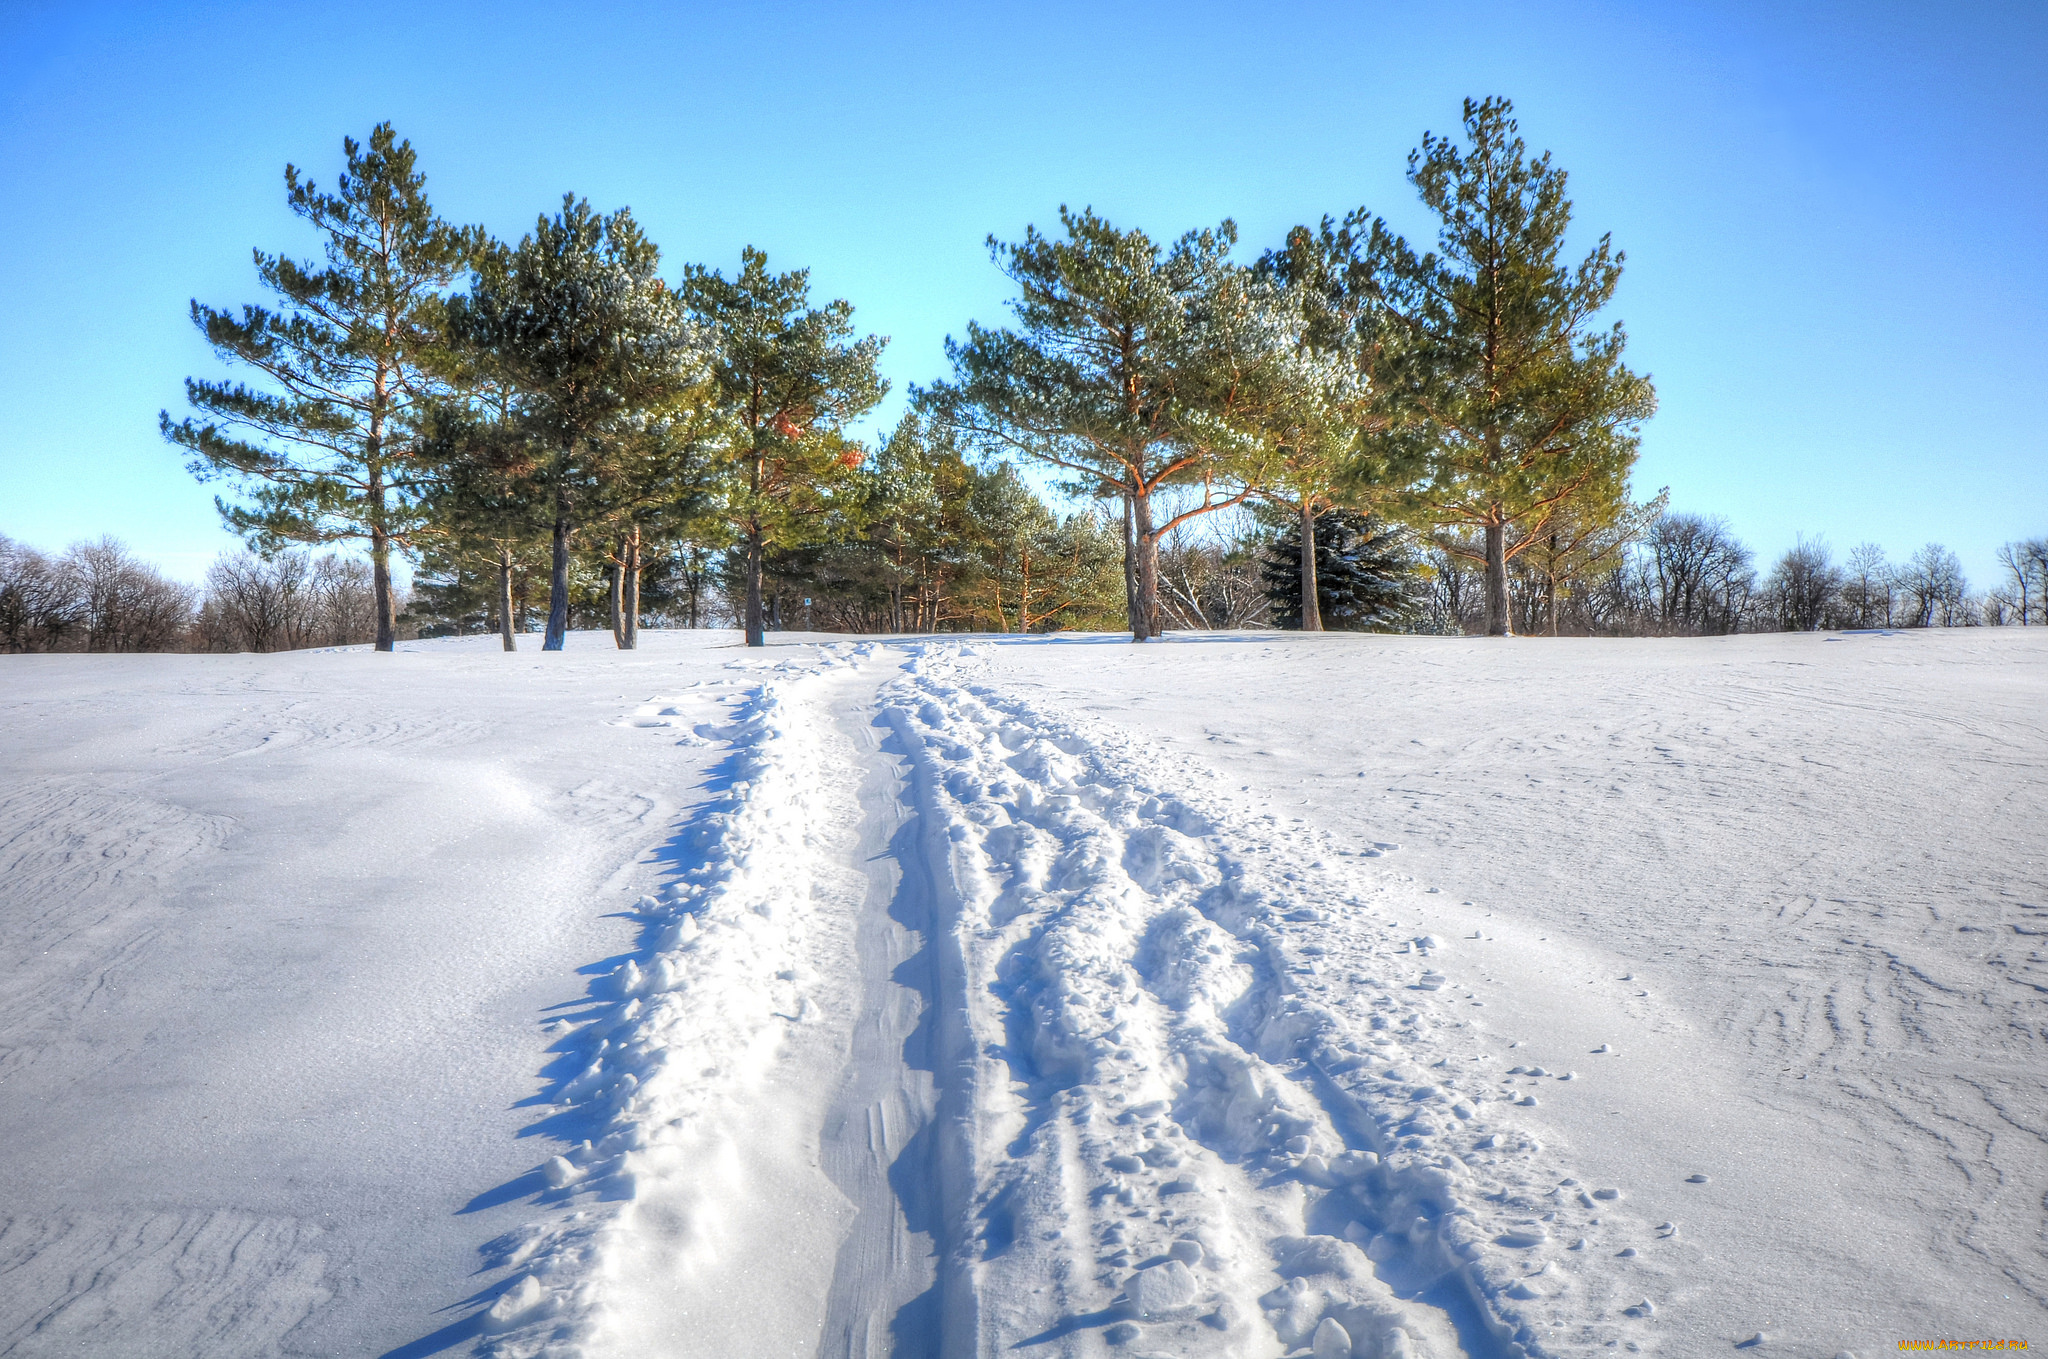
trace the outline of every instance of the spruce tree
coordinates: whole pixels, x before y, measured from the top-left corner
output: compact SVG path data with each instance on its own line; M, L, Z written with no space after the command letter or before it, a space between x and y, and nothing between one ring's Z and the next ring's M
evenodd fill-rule
M555 217L542 217L516 248L490 250L479 264L476 287L450 303L451 332L517 388L513 414L528 438L546 452L533 473L547 500L551 555L549 616L543 650L562 650L569 622L571 546L579 527L603 513L605 496L616 479L633 420L681 399L702 375L700 339L684 322L675 298L658 275L659 252L625 208L604 217L570 193Z
M732 424L732 478L726 484L726 513L744 554L744 626L747 646L765 646L763 575L767 551L811 543L832 510L834 490L851 490L865 454L845 433L846 425L877 405L889 387L875 369L886 338L870 336L853 341L852 304L840 299L815 308L809 305L808 270L770 274L765 253L746 247L739 273L730 281L713 269L687 266L679 291L691 317L716 339L715 379L718 403Z
M920 392L920 402L940 423L1000 454L1021 454L1066 474L1071 492L1120 502L1125 512L1130 626L1134 641L1150 641L1160 633L1158 553L1161 538L1194 517L1243 503L1251 493L1246 467L1259 443L1241 424L1242 369L1271 357L1228 254L1237 237L1233 223L1185 235L1164 251L1142 231L1118 229L1088 209L1077 213L1060 208L1064 239L1050 239L1030 227L1019 244L987 239L991 255L1021 291L1012 306L1019 328L990 330L970 321L965 342L946 342L955 378ZM1159 523L1153 500L1163 489L1198 485L1202 495Z
M1624 327L1596 330L1593 322L1617 288L1625 258L1604 235L1575 268L1562 257L1572 210L1564 172L1545 154L1529 160L1508 100L1496 98L1464 104L1465 145L1429 133L1410 158L1408 177L1440 222L1436 251L1419 255L1375 223L1359 237L1385 318L1385 352L1379 370L1392 404L1404 417L1401 438L1426 465L1426 476L1405 501L1408 512L1451 531L1442 544L1484 562L1486 630L1496 636L1511 632L1508 558L1543 540L1545 527L1568 503L1589 520L1613 519L1627 507L1627 476L1636 456L1639 425L1656 409L1652 384L1623 365ZM1478 534L1477 551L1465 548L1459 530Z
M1313 521L1314 585L1321 628L1304 628L1306 606L1299 522L1291 524L1270 544L1262 569L1274 625L1287 630L1399 631L1411 622L1417 609L1418 568L1407 532L1379 517L1339 509L1325 513Z
M287 201L293 212L324 234L324 265L254 251L257 276L283 303L278 310L246 305L238 315L191 302L191 318L218 354L260 373L259 385L188 378L187 399L201 414L178 421L160 413L163 436L191 452L190 470L203 481L224 475L240 482L247 503L215 502L227 525L261 551L272 553L288 543L366 542L373 567L376 649L390 652L395 636L389 553L412 542L418 489L419 415L435 391L436 351L442 346L442 292L467 268L478 234L443 223L429 207L413 149L386 122L373 129L367 147L344 138L345 169L331 195L286 166Z

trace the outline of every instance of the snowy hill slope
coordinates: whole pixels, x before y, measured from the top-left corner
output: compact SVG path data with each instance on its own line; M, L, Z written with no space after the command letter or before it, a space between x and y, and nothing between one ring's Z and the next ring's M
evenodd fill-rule
M784 645L747 655L721 636L651 635L631 657L583 636L566 656L498 655L476 640L417 644L402 656L8 658L0 707L0 933L1 1354L781 1355L1718 1353L1743 1343L1821 1357L1940 1335L2027 1335L2043 1318L2048 888L2041 854L2048 643L2006 632L1631 643L1232 636L1141 649L1094 638Z

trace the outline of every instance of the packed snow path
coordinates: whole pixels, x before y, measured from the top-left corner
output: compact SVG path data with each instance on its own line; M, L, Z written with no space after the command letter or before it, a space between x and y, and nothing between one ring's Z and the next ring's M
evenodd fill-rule
M638 718L725 736L737 751L728 789L688 835L700 859L643 909L648 946L599 982L555 1103L558 1137L586 1124L591 1134L544 1168L552 1198L576 1207L498 1245L496 1262L526 1271L491 1304L487 1350L500 1355L801 1352L814 1334L815 1235L846 1216L823 1311L825 1355L1083 1353L1114 1345L1223 1356L1314 1348L1321 1358L1564 1353L1637 1340L1653 1305L1624 1306L1617 1252L1652 1239L1606 1188L1578 1187L1515 1117L1557 1073L1500 1061L1479 1042L1439 939L1376 922L1390 889L1346 850L1197 790L1204 771L1184 760L1160 764L1117 735L1041 714L971 683L973 646L929 644L880 693L879 714L916 770L916 821L904 820L897 771L867 755L857 860L875 865L893 840L896 871L871 871L863 910L823 882L818 863L847 857L826 771L861 733L828 727L821 710L846 690L830 673L790 673L740 695L727 728L695 722L687 701L658 698ZM822 1120L813 1105L831 1061L805 1028L830 1031L849 1056ZM774 1316L731 1313L732 1289L778 1278ZM811 1134L845 1208L803 1175L800 1147ZM765 1195L789 1207L783 1219L757 1211Z
M884 697L890 716L919 751L929 853L949 868L964 1028L971 1034L970 1169L949 1245L973 1279L976 1352L1090 1352L1103 1342L1182 1355L1238 1355L1312 1347L1320 1357L1564 1352L1621 1338L1605 1320L1619 1280L1582 1266L1632 1230L1611 1189L1574 1193L1510 1113L1549 1072L1491 1068L1455 1007L1473 1002L1434 961L1439 939L1400 935L1372 920L1378 884L1340 862L1352 852L1250 820L1197 789L1202 771L1030 708L960 676L963 648L932 647ZM1347 975L1346 1007L1334 1007L1325 974Z
M828 649L822 664L866 670L867 683L787 673L740 701L788 719L743 738L756 765L803 765L804 708L840 705L837 742L865 749L857 855L809 833L811 856L865 865L870 886L850 940L780 975L800 982L774 1009L755 997L753 1033L776 1019L830 1031L849 1060L815 1135L848 1219L822 1305L803 1308L797 1282L777 1292L780 1342L754 1332L760 1352L843 1355L1049 1353L1507 1355L1677 1348L1755 1337L1753 1298L1717 1296L1717 1265L1671 1213L1674 1196L1706 1208L1712 1175L1678 1172L1653 1148L1649 1215L1633 1207L1638 1186L1602 1180L1576 1163L1628 1161L1611 1147L1546 1147L1545 1105L1641 1104L1615 1043L1582 1041L1570 1066L1515 1058L1525 1042L1484 1021L1490 1003L1526 1032L1534 1008L1566 1005L1570 1021L1538 1026L1531 1046L1552 1052L1585 1027L1648 1044L1673 1036L1625 961L1581 954L1624 984L1618 996L1517 995L1485 926L1452 938L1453 908L1388 860L1393 843L1339 839L1222 786L1214 768L1068 710L1047 709L989 682L1003 644L928 644ZM613 1354L662 1295L672 1317L717 1316L731 1279L806 1253L791 1240L748 1267L679 1269L660 1290L606 1294L607 1266L545 1259L493 1315L502 1353L578 1352L598 1335ZM808 908L693 887L656 912L671 942L732 911L775 914L793 940L836 912L813 887ZM592 1033L641 1023L641 999L690 989L693 959L679 954L621 966L618 1016ZM707 864L745 855L750 819L785 820L802 799L760 780L728 810ZM678 1320L661 1329L670 1352L713 1353L733 1338ZM771 1097L772 1118L738 1142L787 1136L792 1105ZM630 1120L611 1135L622 1144L671 1136ZM786 829L778 886L803 882ZM704 987L723 1024L732 1021L733 987ZM893 749L873 751L873 723L893 732Z
M2042 865L2017 826L2040 823L2044 651L2026 636L1910 638L1851 658L1822 638L1549 645L1262 636L1140 649L1087 640L795 645L749 655L654 636L640 657L463 658L406 707L360 664L438 666L430 657L116 660L104 686L17 695L5 733L29 778L0 801L13 969L1 1056L0 1354L781 1355L1530 1355L1874 1352L1920 1336L2028 1336L2044 1313L2044 1227ZM62 714L109 713L170 673L192 713L122 751ZM327 874L334 792L390 825L368 895ZM289 923L351 912L333 955L222 945L273 897ZM1968 887L1923 885L1913 858L1944 799L1968 818L1935 830ZM1448 856L1461 795L1520 844ZM1512 712L1555 732L1538 751L1463 673L1513 669ZM512 1109L535 1049L497 1018L540 1011L549 1048L539 1093ZM1809 895L1806 912L1749 922L1759 872ZM1444 736L1497 753L1459 785ZM171 1097L150 1093L129 1055L153 1045ZM1706 939L1764 967L1732 988ZM1790 846L1726 832L1754 815L1788 827ZM515 708L528 751L493 753ZM1833 941L1825 924L1868 902L1872 915ZM180 999L208 967L221 1004ZM166 1041L195 1018L212 1046ZM291 1109L351 1109L349 1129Z

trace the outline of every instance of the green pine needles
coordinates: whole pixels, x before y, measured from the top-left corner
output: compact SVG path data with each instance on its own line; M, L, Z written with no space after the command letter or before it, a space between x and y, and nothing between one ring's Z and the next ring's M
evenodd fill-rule
M734 432L725 515L744 553L744 626L748 646L765 645L763 579L767 551L813 543L832 516L835 490L857 495L854 473L863 465L864 451L846 435L846 426L880 402L889 386L875 368L887 339L870 336L855 340L851 304L841 300L811 307L808 270L771 274L765 253L747 246L738 275L730 281L713 269L686 266L681 293L692 320L721 339L713 366L716 397Z
M494 247L480 253L473 290L449 303L449 337L512 385L510 420L537 454L526 480L531 498L544 503L550 538L550 601L543 650L562 650L569 625L570 546L580 526L616 516L654 426L690 403L704 382L710 345L684 321L680 304L658 274L659 252L625 208L602 216L573 195L565 195L559 213L545 217L514 248Z
M776 271L750 246L733 276L693 264L664 280L660 252L627 208L602 214L571 193L513 246L441 220L428 202L412 148L381 123L364 144L344 139L345 166L330 193L286 167L287 202L323 239L321 261L255 252L258 278L277 301L232 312L192 303L192 319L240 380L189 380L190 417L160 423L199 477L229 482L219 512L260 553L297 543L362 542L373 565L380 650L397 634L390 554L407 553L421 569L421 602L451 628L493 620L507 651L545 579L545 650L602 619L627 649L651 606L658 619L730 617L758 647L775 626L1030 631L1124 620L1136 642L1159 639L1168 619L1246 618L1231 582L1279 536L1294 560L1267 572L1267 617L1305 631L1405 616L1358 603L1358 545L1426 542L1438 583L1480 575L1486 632L1548 626L1646 533L1664 501L1633 502L1627 482L1655 389L1623 363L1624 328L1603 321L1625 261L1604 235L1575 263L1565 254L1572 213L1564 171L1526 148L1507 100L1465 101L1461 136L1424 135L1407 175L1437 224L1433 248L1416 250L1364 208L1290 231L1281 247L1242 263L1233 222L1165 239L1062 205L1055 230L986 245L1015 290L1007 326L969 325L946 344L949 378L913 390L912 410L872 449L857 428L886 396L881 337L859 334L848 301L813 302L807 269ZM1194 530L1201 522L1238 525L1235 547ZM1050 505L1026 464L1071 501Z
M438 389L437 367L444 342L443 291L467 269L480 236L439 220L428 203L413 151L385 122L372 131L367 147L345 138L346 167L331 195L286 166L287 201L294 212L324 235L324 266L254 251L257 278L280 300L278 310L246 305L238 315L191 302L192 319L220 356L255 372L254 383L187 379L187 399L201 415L178 421L160 413L164 436L193 454L188 467L203 480L228 477L242 499L215 501L227 525L267 553L291 543L366 542L372 561L376 606L376 647L389 652L395 635L389 553L412 546L418 528L420 417Z
M1439 543L1484 565L1486 632L1503 636L1511 630L1507 561L1545 539L1545 528L1560 514L1610 522L1628 507L1628 473L1637 456L1639 425L1656 411L1653 386L1621 363L1626 336L1619 321L1603 331L1594 322L1619 285L1624 257L1604 234L1575 267L1562 254L1572 213L1564 174L1545 154L1529 160L1508 100L1465 101L1465 145L1428 133L1410 158L1409 179L1440 222L1436 251L1419 255L1374 222L1368 238L1379 249L1369 268L1387 352L1380 369L1389 406L1402 417L1398 438L1423 473L1400 497L1407 514L1450 531ZM1476 531L1476 550L1454 532Z

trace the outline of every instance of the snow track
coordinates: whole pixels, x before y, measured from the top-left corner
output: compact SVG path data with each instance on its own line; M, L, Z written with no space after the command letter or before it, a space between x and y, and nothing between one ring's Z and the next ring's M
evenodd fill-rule
M1257 818L1202 786L1205 770L1169 761L1108 729L1049 714L972 682L973 648L931 645L883 699L919 764L926 834L952 891L960 992L950 997L973 1041L965 1065L971 1165L953 1206L949 1247L975 1298L971 1353L1099 1353L1105 1341L1139 1354L1250 1355L1311 1348L1317 1359L1572 1353L1647 1342L1654 1303L1621 1296L1614 1244L1646 1234L1617 1206L1618 1190L1578 1185L1513 1118L1557 1072L1497 1068L1435 938L1403 938L1373 918L1403 886L1379 880L1341 849Z
M491 1262L514 1270L484 1315L480 1351L497 1357L779 1354L864 1359L1043 1354L1312 1355L1317 1359L1508 1359L1648 1345L1655 1301L1623 1294L1658 1276L1623 1245L1650 1237L1607 1189L1579 1184L1515 1117L1549 1082L1578 1074L1503 1065L1443 940L1402 934L1389 917L1420 889L1368 863L1392 846L1340 846L1234 801L1199 764L1166 758L1111 727L1042 710L987 686L974 645L926 643L881 652L909 658L872 704L855 677L877 648L828 648L816 670L793 662L733 697L729 722L697 723L704 695L653 700L627 721L731 746L726 785L679 838L676 880L641 902L643 948L599 970L586 1010L567 1021L543 1130L570 1145L539 1170L548 1217L491 1245Z
M640 903L644 947L593 982L590 1008L570 1021L547 1131L575 1144L543 1165L544 1201L564 1210L494 1243L486 1254L518 1270L485 1314L482 1353L500 1356L809 1354L825 1287L811 1264L846 1233L849 1210L817 1165L816 1136L831 1088L816 1077L837 1071L844 1040L819 1031L864 894L833 869L835 844L853 831L837 773L852 763L814 701L846 654L831 650L819 670L793 664L736 697L730 723L696 724L689 696L646 704L633 724L687 728L683 741L724 740L732 749L722 788L678 838L676 879Z
M906 798L906 769L898 754L883 755L872 711L865 704L842 716L842 732L866 755L858 861L867 869L868 895L854 938L854 961L859 980L842 1086L823 1125L821 1163L856 1212L835 1259L819 1351L820 1359L941 1359L945 1354L945 1294L934 1249L943 1205L938 1146L937 1002L941 987L935 948L937 899Z

